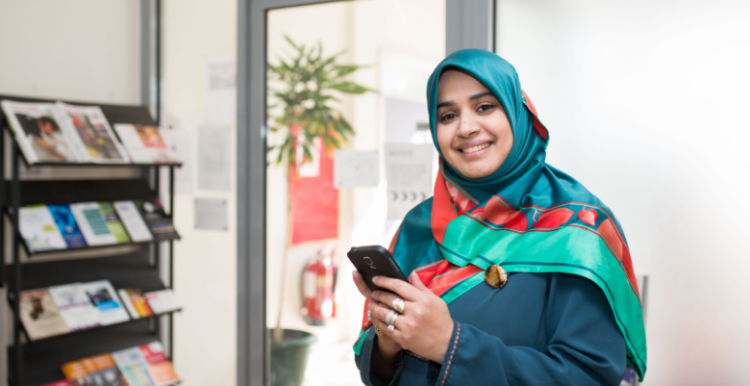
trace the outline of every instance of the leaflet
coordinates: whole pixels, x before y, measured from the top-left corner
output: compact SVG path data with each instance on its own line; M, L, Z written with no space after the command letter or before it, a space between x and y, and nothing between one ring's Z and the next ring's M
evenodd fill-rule
M87 245L84 237L70 209L69 205L65 204L49 204L47 206L59 229L68 247L71 248L86 247Z
M88 244L93 246L115 244L118 242L117 238L111 231L101 212L99 203L95 202L86 202L82 203L70 204L70 208Z
M73 386L127 386L122 379L120 373L113 360L111 354L102 354L67 363L62 366L62 370L68 380L71 381Z
M148 365L148 372L152 381L155 386L167 386L172 385L180 381L180 380L175 371L172 364L167 358L160 342L156 341L149 344L140 346L139 348Z
M137 319L154 315L141 291L142 290L128 288L129 289L119 289L118 293L122 302L128 311L132 319Z
M78 156L79 160L100 163L129 163L130 159L111 128L100 107L96 106L76 106L57 102L57 112L59 121L72 128L77 135L76 141L81 145L76 147L79 152Z
M128 349L112 352L112 357L118 368L129 386L154 386L148 374L148 366L141 352L138 347L134 347Z
M116 211L120 219L127 230L133 242L138 242L151 241L153 238L148 226L141 215L138 209L133 201L115 201L113 204Z
M71 137L76 135L65 129L65 125L60 122L56 112L56 105L49 103L26 103L4 100L0 103L21 151L28 163L32 164L40 162L74 162L78 160Z
M100 314L96 307L92 304L79 282L74 284L64 285L49 287L48 291L51 297L70 330L75 331L101 326L100 318Z
M99 202L100 211L110 231L115 237L118 243L126 243L131 242L127 232L124 227L111 203L107 202Z
M165 212L159 200L139 200L134 202L141 213L155 240L162 240L171 239L177 237L177 233L172 222L172 220Z
M99 315L99 320L102 325L108 325L127 321L130 319L123 305L118 298L114 289L108 280L98 281L80 284L81 287L91 302L97 308Z
M26 243L30 252L34 253L39 251L65 249L67 246L65 240L59 230L47 206L43 205L34 205L19 208L19 228L20 232Z
M174 292L170 289L160 290L144 294L149 306L155 315L178 310L182 307L181 306Z
M158 127L150 126L126 124L115 124L114 128L131 158L133 162L142 163L168 163L177 162L175 153L162 136Z
M53 336L64 334L70 332L58 309L51 298L47 289L40 289L20 292L20 310L21 320L28 335L31 341Z

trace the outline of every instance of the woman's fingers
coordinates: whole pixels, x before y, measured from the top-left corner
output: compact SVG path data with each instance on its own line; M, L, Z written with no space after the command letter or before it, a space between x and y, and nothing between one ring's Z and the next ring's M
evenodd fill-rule
M428 289L423 283L416 272L412 272L408 279L411 284L416 288L421 291L427 289Z
M413 301L419 298L420 290L419 290L409 283L402 280L381 276L377 276L373 278L373 283L380 287L390 290L398 295L403 299Z
M355 271L352 272L353 279L359 291L365 298L370 299L371 299L371 292L364 280L359 272L355 270Z
M372 322L376 325L379 323L387 327L386 318L389 312L392 311L390 308L381 304L374 303L370 303L369 308L371 312L371 318ZM394 323L394 327L398 330L400 319L399 321L400 316L397 316L396 320ZM382 329L384 327L378 326Z
M400 296L388 292L380 291L373 291L370 298L393 309L392 305L394 300L394 299L401 298Z

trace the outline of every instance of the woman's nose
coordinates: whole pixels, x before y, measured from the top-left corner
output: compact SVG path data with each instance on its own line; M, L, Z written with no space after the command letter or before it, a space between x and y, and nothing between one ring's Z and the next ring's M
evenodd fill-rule
M464 114L461 118L459 122L459 127L457 133L458 136L466 138L471 136L479 132L480 128L477 122L472 119Z

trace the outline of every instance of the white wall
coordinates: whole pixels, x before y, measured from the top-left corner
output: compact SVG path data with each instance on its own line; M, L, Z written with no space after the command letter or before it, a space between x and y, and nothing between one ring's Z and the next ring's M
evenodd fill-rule
M649 368L645 385L725 385L750 383L749 362L750 283L746 278L750 246L741 241L750 229L745 219L750 215L747 205L748 179L750 127L744 113L750 103L750 2L742 1L617 0L605 2L589 0L500 0L498 8L498 52L517 67L522 83L551 134L547 161L576 177L610 206L622 223L631 248L636 273L650 275L647 324Z
M209 385L226 386L236 385L237 315L236 246L237 242L236 213L236 125L234 116L231 125L230 162L231 190L224 192L194 190L193 194L177 194L175 201L175 224L184 239L175 243L175 292L186 307L175 316L175 367L185 386ZM237 0L208 1L190 0L168 0L163 2L163 73L165 121L178 130L202 125L206 122L205 102L205 60L211 56L236 55L237 17ZM196 197L228 200L228 231L194 230L194 201Z
M68 0L63 2L51 0L1 0L0 5L0 88L0 93L25 96L102 102L107 103L138 103L138 1L126 0L101 1L97 0Z

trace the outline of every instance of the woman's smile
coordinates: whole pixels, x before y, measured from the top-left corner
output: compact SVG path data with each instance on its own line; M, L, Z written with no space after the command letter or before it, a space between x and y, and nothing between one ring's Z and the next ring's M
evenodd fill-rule
M474 141L469 143L462 145L457 149L466 157L471 158L479 157L487 152L489 147L492 145L492 142L486 141Z

